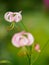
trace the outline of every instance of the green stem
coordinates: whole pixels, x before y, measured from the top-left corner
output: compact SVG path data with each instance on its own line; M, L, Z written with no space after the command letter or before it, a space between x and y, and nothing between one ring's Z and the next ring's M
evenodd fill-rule
M12 23L11 24L9 28L9 30L12 30L14 28L15 24L14 22Z
M29 51L29 53L27 49L27 56L29 63L29 65L32 65L31 61L31 57L32 53L31 55L32 51L32 46L30 46Z
M31 57L29 57L29 65L31 65Z
M31 65L31 55L27 54L28 62L29 60L29 65Z
M12 30L14 27L14 23L12 23L12 26L10 30Z
M21 22L25 30L28 32L28 30L23 23L24 22Z

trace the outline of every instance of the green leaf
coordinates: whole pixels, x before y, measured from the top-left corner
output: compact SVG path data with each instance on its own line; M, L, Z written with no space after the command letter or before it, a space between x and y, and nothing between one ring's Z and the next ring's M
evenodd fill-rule
M0 63L10 63L10 61L6 60L0 60Z

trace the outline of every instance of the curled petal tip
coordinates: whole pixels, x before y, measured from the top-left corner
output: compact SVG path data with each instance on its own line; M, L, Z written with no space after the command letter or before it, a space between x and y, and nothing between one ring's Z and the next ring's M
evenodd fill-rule
M19 11L20 15L22 12L23 11Z

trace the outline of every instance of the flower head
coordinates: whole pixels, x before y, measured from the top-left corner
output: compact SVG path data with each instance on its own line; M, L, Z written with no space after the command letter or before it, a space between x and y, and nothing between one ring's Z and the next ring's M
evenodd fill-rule
M40 49L40 45L38 44L35 45L35 50L38 52L42 51Z
M24 32L16 33L12 38L12 43L15 47L19 47L28 46L32 45L33 41L34 43L34 38L31 33L26 32L22 31Z
M18 22L22 20L22 18L21 11L17 12L6 12L4 16L5 20L9 22L14 22L12 21L17 22Z

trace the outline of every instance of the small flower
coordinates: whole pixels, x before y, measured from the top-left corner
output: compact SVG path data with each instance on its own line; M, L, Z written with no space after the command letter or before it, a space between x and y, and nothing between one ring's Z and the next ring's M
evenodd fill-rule
M35 50L38 52L42 51L40 49L40 45L38 44L35 45Z
M31 33L25 32L24 31L19 33L14 34L14 36L12 38L12 43L15 47L19 47L28 46L32 45L34 41L34 38Z
M9 22L18 22L22 20L22 18L21 11L17 12L6 12L4 16L5 20Z

